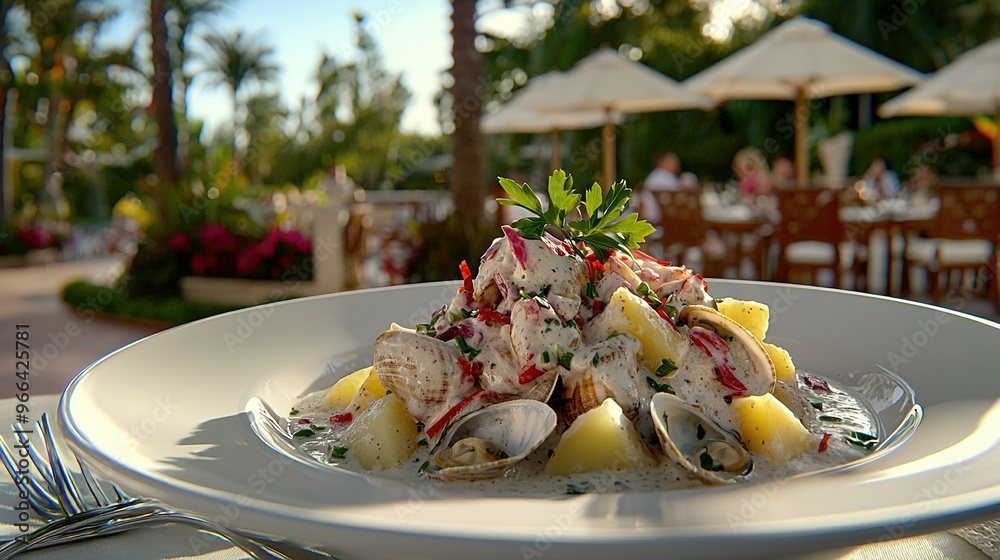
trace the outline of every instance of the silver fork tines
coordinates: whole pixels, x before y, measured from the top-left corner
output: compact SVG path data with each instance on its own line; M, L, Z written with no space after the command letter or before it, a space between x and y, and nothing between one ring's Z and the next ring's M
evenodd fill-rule
M21 538L0 546L0 560L34 549L77 541L97 536L119 533L140 527L168 523L179 523L216 535L241 549L253 559L289 560L284 554L215 523L171 508L154 499L130 497L115 485L110 484L116 499L109 499L109 495L80 458L74 454L79 473L87 490L82 492L60 451L47 416L43 414L34 431L24 429L20 424L12 426L17 453L0 437L0 459L17 488L26 491L28 504L47 524ZM38 434L41 440L37 445L29 438L27 434Z

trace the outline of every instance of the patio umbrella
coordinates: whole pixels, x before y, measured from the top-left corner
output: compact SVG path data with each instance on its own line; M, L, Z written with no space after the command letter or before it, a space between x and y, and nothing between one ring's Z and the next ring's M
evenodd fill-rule
M551 170L561 168L560 132L566 130L575 130L595 128L603 125L607 116L601 111L548 112L535 110L531 107L539 99L560 95L564 90L562 83L565 74L558 72L550 72L533 78L506 103L495 112L483 117L480 127L485 134L520 133L550 133L552 145ZM616 121L620 117L612 115Z
M1000 124L1000 39L994 39L961 55L952 62L918 84L912 89L884 104L877 110L881 117L908 116L970 116L982 113L994 115ZM993 162L995 172L1000 171L1000 155L997 148L997 138L993 139Z
M534 97L525 101L533 109L544 113L598 111L604 115L602 137L605 188L615 180L615 113L633 113L688 109L709 109L715 105L711 100L689 91L673 80L640 63L632 61L620 55L616 50L608 48L598 51L582 59L569 71L564 74L558 91L553 95Z
M753 43L686 81L684 86L718 100L754 99L795 100L795 156L798 181L804 185L808 172L808 112L807 99L821 98L847 94L889 91L909 86L919 81L921 74L910 68L832 32L829 26L822 22L799 16L783 23Z

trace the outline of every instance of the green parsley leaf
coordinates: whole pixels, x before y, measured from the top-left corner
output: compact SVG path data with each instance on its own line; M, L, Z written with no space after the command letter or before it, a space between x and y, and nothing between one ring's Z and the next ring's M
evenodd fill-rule
M657 369L655 373L660 377L667 376L677 370L678 368L669 358L665 358L661 360L661 365Z
M293 437L298 438L304 438L313 436L316 433L312 429L306 428L302 428L293 433Z
M498 199L499 204L507 206L513 205L520 206L536 214L541 215L542 211L542 206L537 196L528 184L521 185L507 178L499 178L500 184L510 198L508 199Z
M461 352L467 356L469 360L472 360L481 353L481 351L468 345L463 336L455 336L456 343Z
M671 394L675 394L675 393L669 384L664 383L660 383L651 377L647 377L646 380L648 385L656 392L663 392Z
M331 458L341 459L345 458L348 451L348 447L344 446L334 446L331 451Z

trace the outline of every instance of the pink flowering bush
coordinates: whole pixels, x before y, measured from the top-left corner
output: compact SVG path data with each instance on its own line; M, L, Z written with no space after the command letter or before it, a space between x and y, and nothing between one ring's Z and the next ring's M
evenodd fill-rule
M20 226L8 225L0 229L0 255L22 255L31 250L57 248L61 246L62 240L55 234L40 223L32 223Z
M213 222L202 225L193 233L178 232L171 235L168 241L171 250L178 254L183 255L190 275L255 279L285 280L291 278L298 280L310 280L312 268L309 262L312 252L312 242L297 231L286 231L275 228L268 230L262 237L234 233L221 223Z

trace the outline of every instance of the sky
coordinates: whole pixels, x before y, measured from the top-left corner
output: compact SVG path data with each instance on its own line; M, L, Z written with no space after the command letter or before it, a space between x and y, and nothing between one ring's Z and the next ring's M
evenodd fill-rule
M451 66L450 7L448 0L296 0L292 2L278 2L274 0L233 0L231 8L208 22L211 28L225 31L240 29L250 33L260 31L263 38L275 47L276 57L281 69L279 88L281 97L290 108L298 108L303 95L311 96L316 92L312 79L324 50L340 59L353 58L356 53L353 15L356 11L367 15L366 23L378 42L389 70L403 74L403 83L411 93L411 99L402 121L403 131L432 135L440 133L433 97L440 90L440 75ZM205 87L205 81L196 77L189 94L191 118L206 120L209 126L231 122L232 102L227 89ZM112 0L123 12L103 33L103 38L110 43L126 43L148 25L148 3L134 0ZM209 27L204 25L195 32L202 35Z

